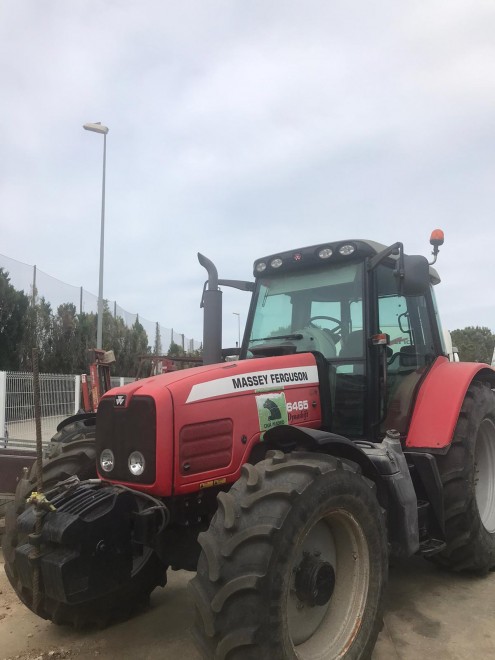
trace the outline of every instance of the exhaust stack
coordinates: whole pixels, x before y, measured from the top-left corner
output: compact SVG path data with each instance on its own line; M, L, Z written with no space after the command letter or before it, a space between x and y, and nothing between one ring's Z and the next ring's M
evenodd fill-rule
M221 362L222 358L222 291L218 289L219 282L217 269L211 260L198 252L198 258L199 262L207 271L208 275L208 279L205 283L200 307L204 308L203 334L203 364L212 364Z

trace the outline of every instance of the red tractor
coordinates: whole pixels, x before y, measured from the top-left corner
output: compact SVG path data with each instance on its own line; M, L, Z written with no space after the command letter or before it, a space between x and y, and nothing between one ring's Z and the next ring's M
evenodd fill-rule
M349 239L275 254L254 262L254 283L219 279L214 265L199 255L209 274L202 301L205 308L204 366L151 377L105 393L96 413L96 441L85 439L65 444L57 457L43 465L45 497L28 497L34 487L34 477L21 479L6 521L5 561L9 580L25 604L43 617L59 623L100 624L145 602L154 587L165 585L167 568L197 571L190 587L196 610L195 635L204 658L229 660L369 658L380 629L389 558L420 554L446 568L484 574L495 566L495 371L487 365L450 362L447 358L433 291L440 277L423 256L405 255L401 242L387 247L371 241ZM221 362L221 285L253 291L239 361ZM437 234L433 241L435 257L443 238Z

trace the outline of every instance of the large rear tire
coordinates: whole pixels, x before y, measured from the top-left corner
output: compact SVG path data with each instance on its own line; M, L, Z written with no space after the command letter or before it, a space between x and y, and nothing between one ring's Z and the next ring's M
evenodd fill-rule
M95 441L96 435L96 415L81 419L77 419L63 426L61 430L56 432L52 438L46 449L45 458L51 459L59 455L64 445L71 442L86 440L90 440Z
M243 465L241 478L228 492L218 495L219 507L208 531L198 537L202 548L196 577L190 583L197 610L195 636L203 658L219 660L308 660L342 658L361 659L370 657L382 623L383 592L387 577L387 546L384 517L370 482L357 473L355 468L333 457L319 454L274 452L270 458L255 465Z
M447 454L436 458L444 490L446 540L447 546L443 552L432 557L435 562L451 570L484 573L495 568L495 395L488 385L480 382L473 382L466 393L451 445Z
M35 613L58 624L69 624L79 627L90 625L104 626L112 621L131 615L134 610L147 604L150 594L157 585L166 585L166 568L152 551L145 552L142 556L136 556L130 580L115 591L88 602L72 605L52 600L43 595L40 609ZM18 485L14 502L7 507L5 522L5 532L3 544L6 574L17 595L26 606L33 611L33 591L22 586L16 560L16 549L28 541L27 536L20 531L17 524L18 516L27 508L26 499L36 487L36 472L37 468L35 463L28 479L21 480ZM44 462L42 470L44 491L47 492L60 481L76 474L82 480L96 478L96 453L94 439L85 439L62 444L59 453L52 459Z

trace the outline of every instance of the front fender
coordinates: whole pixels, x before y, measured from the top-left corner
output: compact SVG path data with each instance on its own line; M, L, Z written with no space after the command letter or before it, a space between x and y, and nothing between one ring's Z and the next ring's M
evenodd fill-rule
M450 445L465 396L468 388L473 380L482 380L490 382L491 387L495 387L495 370L488 365L482 363L450 362L444 357L438 357L431 369L422 383L418 392L406 440L406 447L410 449L445 450Z
M358 464L365 475L375 479L379 474L374 464L359 445L340 435L312 428L287 425L280 425L269 430L264 434L263 446L266 450L275 449L288 453L298 449L328 453L336 457L343 458Z
M301 448L307 451L329 454L358 464L363 475L374 482L378 501L387 512L389 541L391 554L398 557L410 556L417 552L419 545L417 498L405 458L399 441L394 441L387 437L382 443L354 442L340 435L305 427L285 426L277 426L267 432L263 438L268 448L277 448L287 453Z
M66 426L74 422L81 420L88 420L93 418L96 419L96 413L92 412L86 413L78 413L71 416L61 421L56 428L57 432L59 432ZM94 426L94 423L90 423L89 426Z

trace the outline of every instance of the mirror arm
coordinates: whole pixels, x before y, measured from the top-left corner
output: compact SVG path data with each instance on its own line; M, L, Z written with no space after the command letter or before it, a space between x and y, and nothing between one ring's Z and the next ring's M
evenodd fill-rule
M432 253L433 257L432 261L430 261L428 262L430 266L435 264L437 260L438 252L439 254L439 249L438 245L434 245Z
M402 242L396 242L370 259L368 262L367 268L368 272L372 270L377 266L385 259L393 254L396 255L398 251L399 254L396 266L394 270L394 274L399 280L399 292L402 296L402 288L405 274L404 265L404 251Z
M374 256L368 262L367 270L370 271L377 267L382 261L393 254L397 254L399 251L399 258L398 269L400 277L404 277L403 243L397 242L387 248Z

